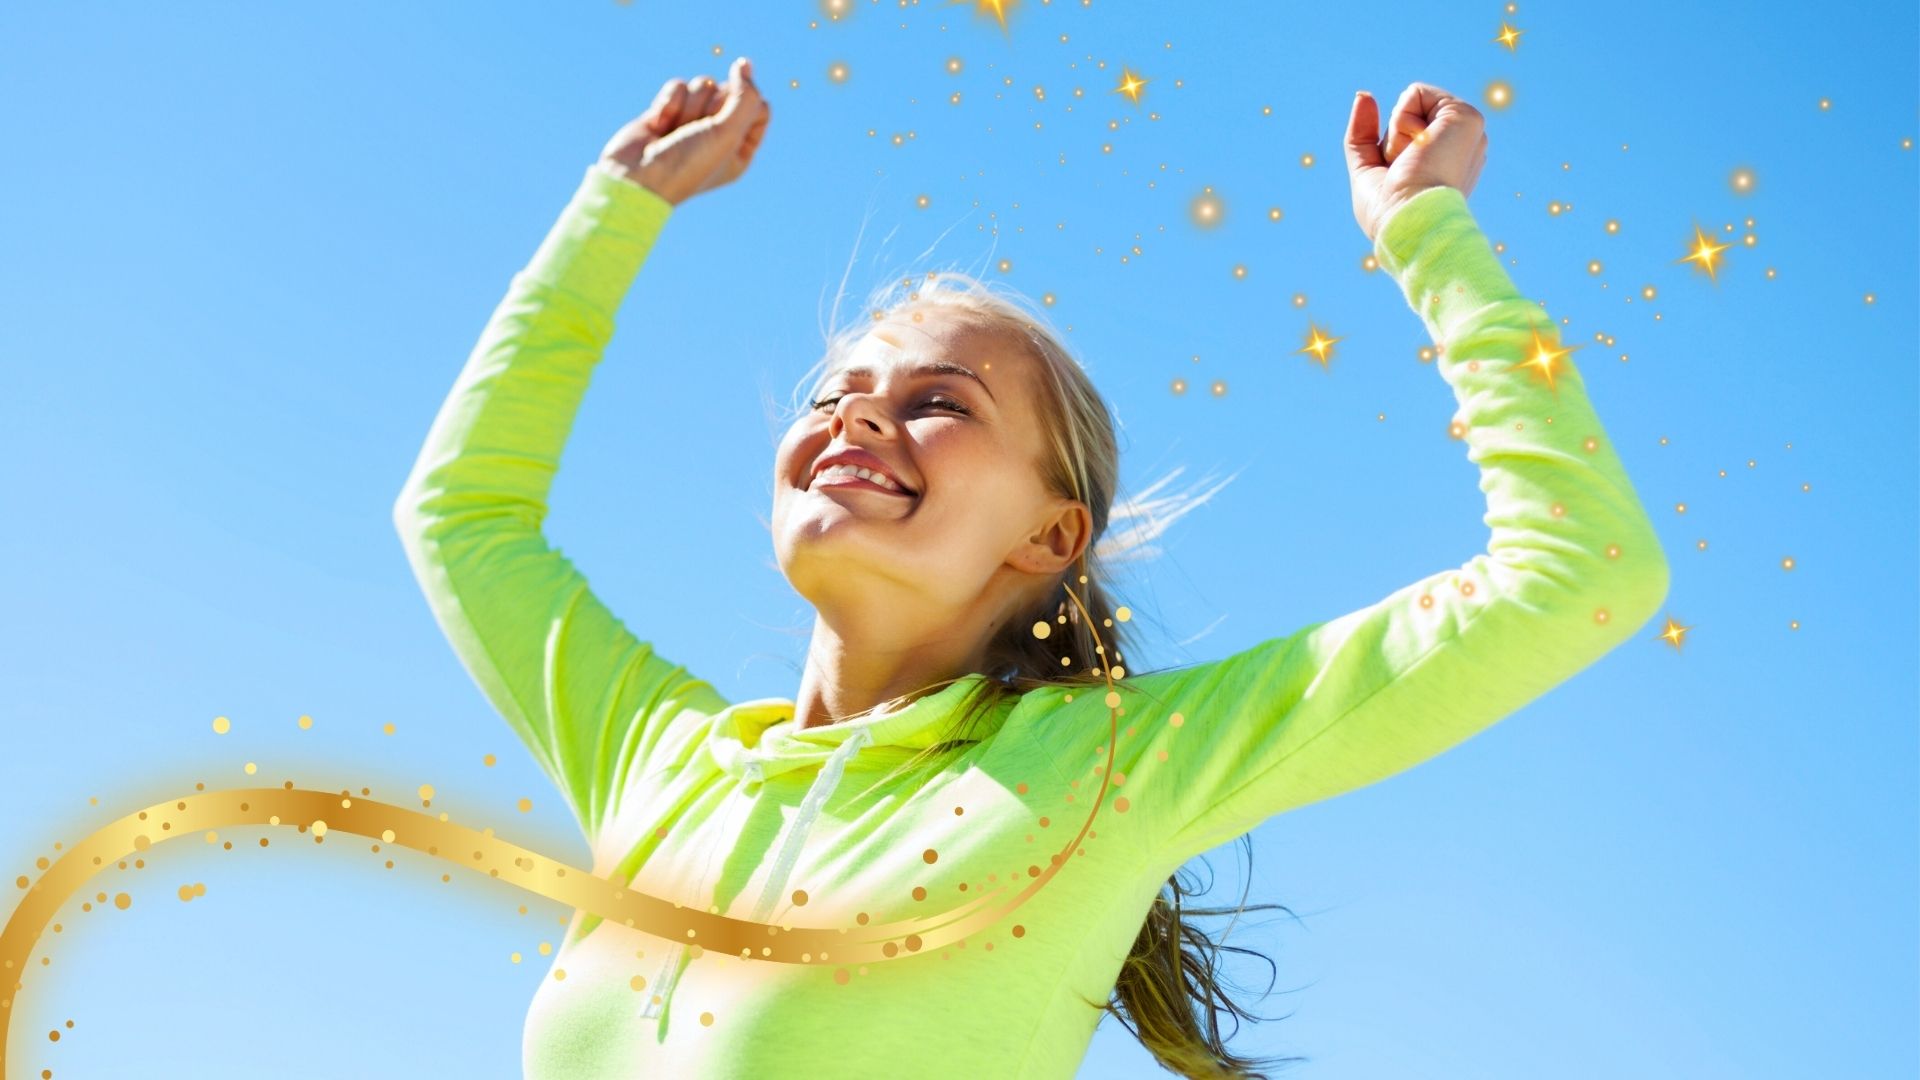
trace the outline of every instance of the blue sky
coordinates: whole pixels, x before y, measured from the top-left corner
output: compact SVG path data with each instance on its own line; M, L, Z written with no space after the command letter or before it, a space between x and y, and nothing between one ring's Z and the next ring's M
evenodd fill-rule
M1145 629L1140 669L1213 658L1362 605L1485 548L1484 506L1420 326L1352 220L1340 143L1352 93L1430 81L1483 105L1491 150L1469 203L1523 291L1546 302L1660 532L1675 574L1664 614L1604 661L1467 743L1394 779L1273 819L1254 832L1253 894L1300 915L1240 924L1231 940L1276 956L1280 983L1235 1047L1314 1059L1294 1073L1318 1078L1895 1075L1915 1069L1916 979L1916 360L1916 13L1909 3L1852 8L1843 20L1804 4L1546 5L1016 3L1005 31L962 6L856 3L838 24L810 3L340 4L217 11L14 7L0 15L0 222L0 450L6 486L0 852L10 882L112 817L183 792L279 781L395 792L433 781L439 807L557 856L587 859L562 803L454 658L414 584L388 514L431 420L488 315L614 129L646 106L660 83L750 55L777 112L749 176L677 211L636 284L574 430L546 527L626 622L735 699L795 691L809 613L777 572L765 528L778 401L816 358L831 292L851 258L853 290L927 264L1011 260L1005 283L1042 295L1122 420L1123 481L1135 490L1175 466L1241 477L1171 531L1164 556L1120 584ZM564 911L498 883L409 859L392 871L341 845L245 847L156 845L144 871L109 872L133 907L66 912L39 944L9 1032L14 1068L65 1075L517 1075L522 1018L546 965L507 960L557 938ZM1156 1075L1153 1061L1111 1021L1096 1034L1084 1076ZM1714 282L1681 262L1695 226L1736 242ZM1329 371L1297 352L1311 323L1343 337ZM1194 229L1185 207L1207 185L1226 202L1222 226ZM1137 107L1111 92L1123 65L1150 80ZM1239 895L1234 853L1220 851L1220 899ZM1656 637L1667 615L1691 628L1679 650ZM1515 52L1492 41L1503 19L1524 31ZM1508 108L1483 104L1494 79L1512 86ZM700 474L658 473L693 449Z

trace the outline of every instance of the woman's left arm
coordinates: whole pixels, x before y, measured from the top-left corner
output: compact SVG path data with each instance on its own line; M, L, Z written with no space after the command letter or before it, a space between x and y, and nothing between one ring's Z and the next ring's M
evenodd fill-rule
M1491 537L1485 552L1422 578L1359 610L1277 637L1216 662L1127 678L1121 727L1136 734L1119 740L1113 756L1137 835L1171 864L1234 838L1274 814L1376 782L1453 747L1573 676L1625 641L1652 617L1668 592L1669 570L1655 532L1567 354L1540 359L1560 347L1552 320L1513 286L1456 188L1443 186L1420 191L1395 207L1376 236L1375 253L1437 342L1436 366L1458 399L1457 430L1479 472ZM1063 775L1084 777L1099 760L1084 744L1068 747L1069 729L1096 728L1103 751L1108 727L1099 695L1086 695L1087 724L1051 724L1035 736L1052 747Z

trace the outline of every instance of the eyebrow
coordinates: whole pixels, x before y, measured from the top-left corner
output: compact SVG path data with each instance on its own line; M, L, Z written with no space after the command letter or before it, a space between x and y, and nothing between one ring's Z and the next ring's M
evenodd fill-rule
M990 388L975 372L959 364L942 360L924 360L907 369L909 374L915 375L938 374L958 375L972 379L980 385L997 406L997 401ZM874 371L865 365L838 369L829 373L823 383L837 375L872 378Z

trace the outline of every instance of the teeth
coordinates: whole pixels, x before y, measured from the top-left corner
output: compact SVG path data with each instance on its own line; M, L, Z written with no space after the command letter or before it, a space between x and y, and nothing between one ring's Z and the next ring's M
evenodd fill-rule
M822 470L816 475L816 480L843 474L850 475L865 479L891 490L904 492L903 488L894 482L884 474L865 468L848 464L835 464Z

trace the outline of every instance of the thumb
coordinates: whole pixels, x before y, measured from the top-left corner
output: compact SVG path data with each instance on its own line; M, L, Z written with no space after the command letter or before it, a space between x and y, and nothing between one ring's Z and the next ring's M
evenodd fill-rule
M1374 167L1386 167L1386 163L1379 142L1379 109L1376 101L1367 91L1357 91L1353 104L1346 137L1345 152L1350 172L1355 173Z
M734 126L749 114L743 107L749 97L758 95L750 79L750 68L744 57L736 57L730 67L727 84L727 95L723 106L715 116L718 126Z

